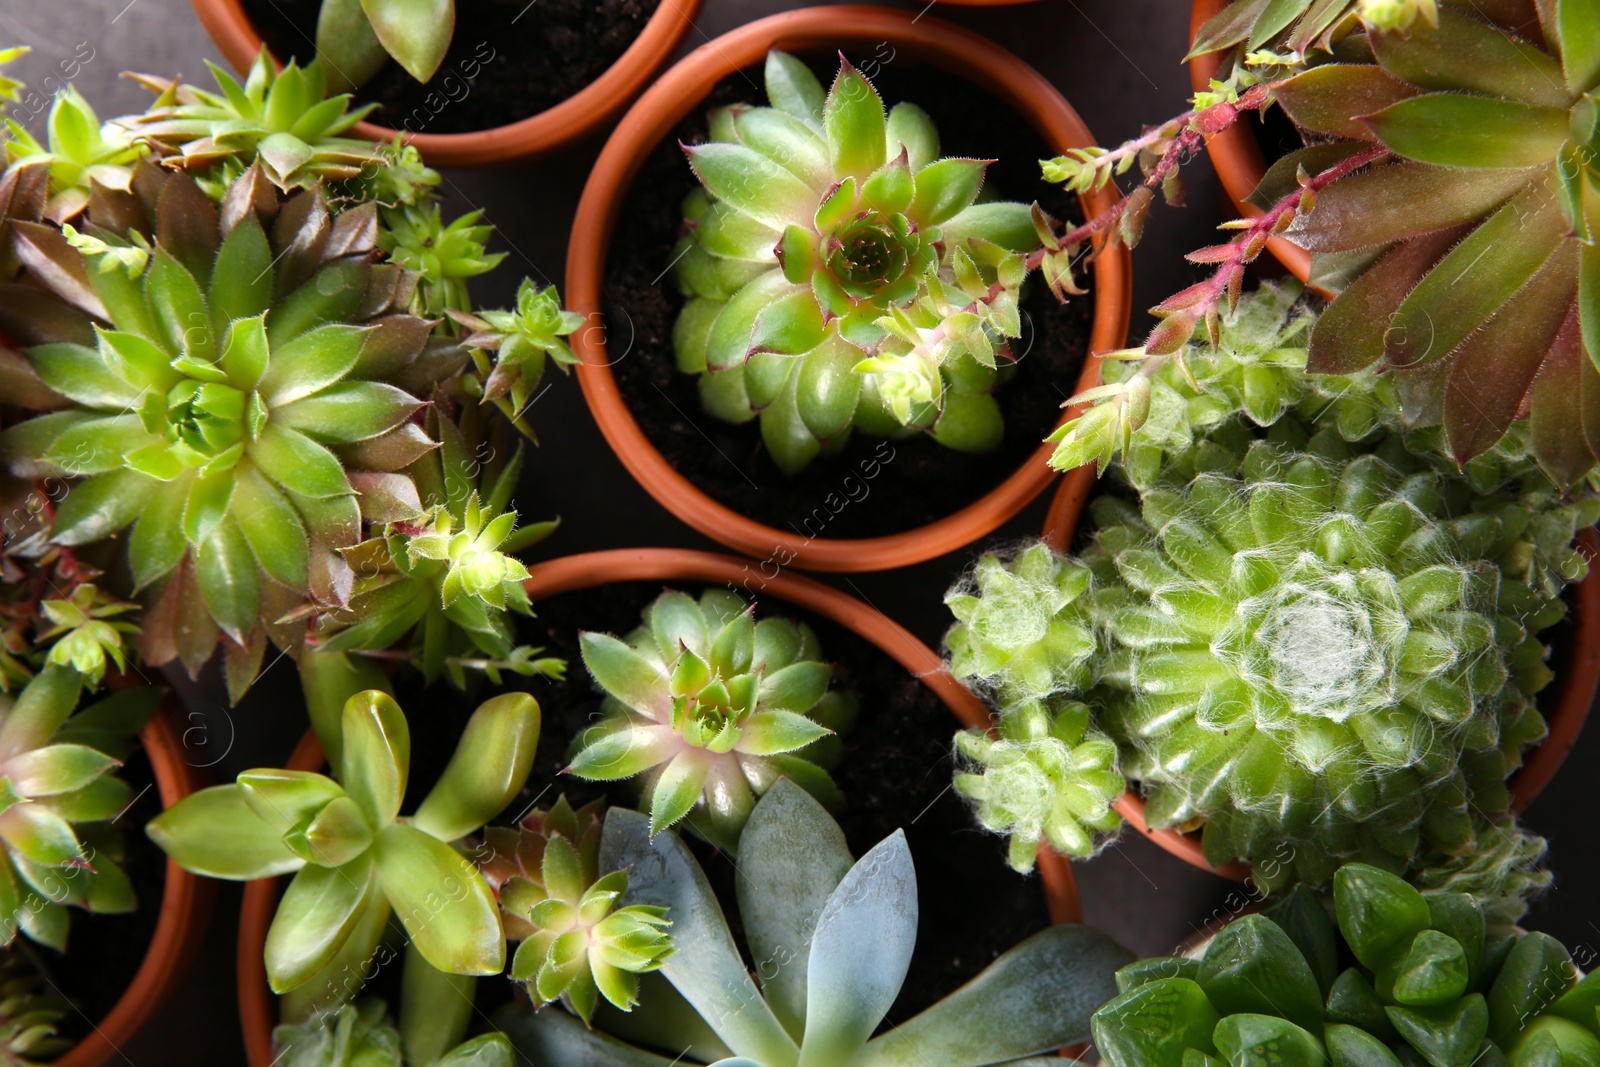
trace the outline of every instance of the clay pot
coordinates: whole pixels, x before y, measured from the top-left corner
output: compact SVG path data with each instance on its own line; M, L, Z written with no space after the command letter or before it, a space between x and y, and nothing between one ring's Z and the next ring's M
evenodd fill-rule
M909 632L869 605L810 578L781 572L772 578L759 577L761 597L807 610L855 633L895 660L938 696L962 727L988 728L991 720L987 708L946 670L941 658ZM629 581L673 582L742 585L753 580L747 561L720 554L686 550L641 548L584 553L534 565L524 585L532 602L576 590ZM245 885L237 954L240 1015L251 1067L269 1067L272 1061L271 1030L277 1016L262 963L265 938L285 879L262 879ZM1038 868L1052 922L1082 922L1082 912L1069 863L1047 849L1040 849ZM324 763L323 750L309 729L290 758L288 769L320 770Z
M1538 703L1548 722L1548 735L1525 754L1523 765L1509 779L1512 812L1519 814L1533 802L1557 772L1581 732L1600 686L1600 537L1593 528L1580 531L1576 543L1590 564L1588 576L1570 588L1568 616L1552 631L1570 651L1553 665L1555 679L1539 696ZM1150 829L1146 823L1144 799L1130 788L1114 805L1129 825L1172 854L1197 867L1242 882L1250 873L1249 865L1236 861L1215 868L1205 860L1199 832L1182 833L1172 829ZM1047 513L1044 540L1057 552L1067 552L1085 504L1094 487L1094 468L1092 464L1068 472Z
M648 156L682 119L704 109L703 99L721 80L760 62L773 47L803 54L890 42L896 52L933 65L982 87L1016 109L1056 152L1096 143L1078 115L1046 79L1006 50L966 30L914 12L867 6L804 8L757 20L700 47L665 73L624 116L596 162L580 201L569 247L565 291L571 308L598 324L607 253L613 231L632 180ZM648 440L622 399L609 363L603 327L575 333L572 346L583 358L577 374L589 407L607 440L636 480L674 515L711 538L750 556L817 570L854 572L896 568L926 560L971 543L1011 518L1047 486L1054 475L1045 463L1053 447L1043 444L1025 464L979 500L932 524L900 533L864 539L811 539L759 523L717 502L674 469ZM1098 379L1099 352L1121 347L1127 331L1131 296L1130 259L1124 247L1095 258L1091 288L1095 302L1091 340L1078 385ZM1081 199L1089 216L1110 207L1115 195L1108 187Z
M638 36L613 65L581 91L549 109L513 123L483 130L450 134L408 133L404 136L433 166L480 166L506 163L560 148L601 127L636 94L674 50L690 28L703 0L663 0ZM214 44L236 70L246 71L260 52L263 39L248 19L240 0L190 0L195 11ZM364 121L353 128L353 135L380 142L391 141L397 131Z
M177 988L197 952L209 922L215 894L215 885L182 869L170 858L166 860L165 884L155 931L145 956L130 985L106 1016L95 1023L93 1031L54 1061L57 1067L99 1067L121 1057L121 1049ZM180 740L169 720L182 712L175 698L168 693L140 734L140 740L151 765L163 808L169 808L195 790L197 773L184 759ZM143 833L140 827L127 827L127 834ZM82 945L78 951L92 951L91 945Z
M1244 117L1222 133L1206 136L1207 153L1228 196L1242 217L1258 217L1264 212L1245 201L1265 176L1269 165L1249 127L1250 118ZM1307 250L1281 237L1271 237L1268 243L1268 250L1300 281L1306 282L1309 278L1311 255ZM1192 88L1197 92L1207 89L1211 80L1218 72L1225 52L1221 51L1195 57L1189 64ZM1226 7L1230 0L1192 0L1190 35L1191 40L1206 21Z

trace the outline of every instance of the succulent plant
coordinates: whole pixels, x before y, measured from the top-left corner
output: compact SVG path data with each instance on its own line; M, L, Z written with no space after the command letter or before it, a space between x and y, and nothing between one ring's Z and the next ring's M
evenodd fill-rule
M77 672L90 689L98 687L110 663L115 663L119 672L128 669L122 643L123 634L137 634L138 625L121 617L137 610L137 606L109 597L92 583L85 582L75 586L67 597L40 601L39 610L49 627L41 627L35 642L50 645L45 664L67 667Z
M9 427L0 439L0 450L14 473L82 478L55 508L51 538L72 547L126 531L133 583L154 596L140 641L145 659L156 666L178 657L195 672L225 633L231 691L241 693L259 668L268 635L283 648L296 648L300 635L276 621L307 596L338 604L336 551L359 542L362 520L393 520L417 494L400 468L425 446L410 418L423 404L419 394L464 364L464 353L449 344L428 345L429 324L405 314L415 277L373 260L374 208L369 205L331 215L318 188L282 200L255 163L232 184L218 211L187 175L141 164L132 196L90 207L91 230L65 234L26 219L41 195L38 171L11 171L14 242L28 278L52 294L8 314L7 325L54 410Z
M505 258L506 253L487 254L484 246L494 227L477 224L482 212L472 211L444 224L438 205L412 205L382 209L378 245L396 265L416 273L418 280L410 311L420 316L440 318L449 311L466 312L472 307L466 287L467 279L489 272Z
M96 913L133 912L138 903L131 885L120 865L122 846L109 822L133 801L133 791L115 773L130 741L153 711L159 691L149 686L125 690L78 711L83 678L71 668L50 663L13 697L0 695L0 837L4 853L0 860L0 941L10 945L19 930L31 940L65 951L71 905Z
M147 834L179 864L197 873L236 881L295 873L267 934L264 963L274 992L302 991L296 1005L339 1003L358 991L333 981L344 963L365 961L378 945L391 912L406 929L415 959L408 960L405 980L449 981L449 977L500 973L505 963L505 942L493 891L469 860L449 844L478 830L517 794L529 773L540 726L539 705L525 693L507 693L483 702L471 718L443 775L411 816L399 817L410 761L410 733L404 714L391 696L375 688L350 695L335 721L331 710L341 693L370 682L372 671L329 656L304 675L312 718L336 775L272 769L246 770L235 782L194 793L147 824ZM453 1012L448 1002L432 1010Z
M58 1035L57 1026L67 1013L67 1005L54 995L43 990L40 970L21 952L7 950L0 954L0 1067L36 1067L51 1060L70 1047L70 1042Z
M479 865L498 895L508 939L521 942L513 958L510 976L523 982L536 1006L559 999L588 1024L601 994L617 1009L628 1012L638 1001L638 975L658 970L672 950L665 909L644 905L617 907L616 902L627 890L630 877L625 869L598 874L602 802L593 802L574 812L563 794L549 810L536 809L515 828L489 828L485 834L487 857Z
M1197 958L1149 958L1117 972L1121 994L1094 1013L1095 1046L1110 1067L1178 1067L1190 1063L1314 1065L1401 1064L1460 1067L1482 1062L1521 1066L1592 1063L1600 1053L1600 1027L1595 1016L1596 981L1581 979L1566 949L1548 935L1489 924L1476 902L1458 893L1423 893L1392 873L1354 862L1339 869L1333 881L1333 916L1304 886L1262 914L1244 916L1225 926Z
M356 0L320 0L316 36L318 63L326 67L331 77L345 92L362 86L392 58L418 82L428 82L440 67L453 37L455 25L455 0L433 0L425 5Z
M1130 956L1097 932L1071 923L1050 926L1003 954L974 980L917 1016L872 1037L906 979L917 931L917 883L908 846L899 830L853 863L841 831L816 800L793 782L779 780L754 808L740 849L739 912L760 987L743 959L701 868L675 833L652 834L648 816L614 807L607 813L600 857L601 869L632 868L626 903L663 907L676 917L676 951L660 969L670 986L657 984L633 1016L651 1015L642 1043L673 1049L681 1059L774 1067L847 1063L862 1067L935 1063L979 1067L1052 1051L1086 1037L1089 1012L1112 992L1112 971ZM670 1059L588 1028L562 1012L519 1013L512 1009L496 1020L529 1062L664 1067Z
M46 164L49 169L48 199L41 210L44 217L58 223L77 217L88 205L93 184L124 192L129 189L133 163L146 153L127 130L113 122L102 123L90 103L70 85L55 95L47 122L46 143L42 143L13 118L4 119L10 137L4 141L6 161L13 166L29 162Z
M510 448L504 426L485 427L475 410L467 409L459 426L447 415L445 397L438 396L419 427L413 424L392 445L412 458L401 469L403 490L410 490L369 538L341 553L350 581L347 603L333 609L313 602L305 608L317 617L314 640L320 650L405 656L418 666L429 683L443 674L464 688L468 669L482 671L497 685L504 670L523 676L563 676L565 661L538 657L541 648L518 644L507 611L532 614L522 583L528 572L511 554L532 545L555 529L554 521L514 529L517 517L509 502L522 466L522 447ZM410 634L409 652L394 648Z
M580 638L583 661L604 696L601 721L580 735L569 772L586 779L608 781L640 776L654 834L686 818L691 829L731 853L756 801L781 776L787 776L824 801L834 802L837 790L827 772L806 758L805 748L833 732L828 724L853 714L853 699L829 690L831 667L821 660L818 639L808 626L770 617L756 623L753 606L734 593L711 588L697 600L683 593L668 590L644 610L642 625L625 639L586 631Z
M21 90L25 87L25 83L4 74L2 69L32 51L28 46L0 47L0 113L3 113L7 105L18 102Z
M133 137L156 145L170 155L164 162L203 172L221 165L221 180L212 179L219 191L256 161L265 177L281 190L308 189L324 181L346 181L387 166L386 145L343 136L376 105L368 105L351 110L348 94L328 96L324 68L317 62L301 68L294 61L277 71L264 44L242 85L230 74L207 62L219 89L215 92L149 75L135 75L135 79L159 95L144 113L121 120Z
M450 317L469 331L462 342L472 355L477 371L478 390L483 400L493 402L527 437L535 438L523 415L543 376L547 358L563 370L579 362L565 338L584 325L584 316L561 309L558 290L552 285L541 290L525 277L519 286L515 311L483 310L470 314L450 310Z
M409 1062L417 1067L513 1067L512 1049L504 1035L486 1034L470 1040L425 1064L403 1057L401 1034L388 1019L386 1004L371 998L357 1005L348 1005L297 1024L281 1024L273 1030L274 1064L284 1067L402 1067Z
M991 394L1009 357L1005 344L1021 332L1016 296L1027 270L1019 253L1039 244L1029 209L1020 203L977 202L987 162L938 156L938 134L925 112L904 102L887 114L873 85L846 61L828 94L801 61L776 50L766 57L766 87L771 107L730 106L710 114L710 142L684 148L703 187L689 194L684 211L689 232L674 255L678 281L688 300L673 330L678 369L700 375L701 400L709 414L737 423L759 416L764 443L780 469L793 474L821 453L841 447L853 426L881 436L901 436L925 429L944 445L970 452L996 447L1003 433L999 408Z

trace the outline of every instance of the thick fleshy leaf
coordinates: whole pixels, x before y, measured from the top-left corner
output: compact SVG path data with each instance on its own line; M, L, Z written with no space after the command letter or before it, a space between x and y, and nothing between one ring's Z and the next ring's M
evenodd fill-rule
M67 720L78 702L82 683L81 676L71 668L57 664L48 664L22 690L6 713L0 732L0 759L7 760L47 744Z
M814 924L828 898L853 864L841 830L816 800L791 781L782 778L758 801L739 839L741 878L737 880L739 912L768 1004L793 1037L804 1033L807 968Z
M120 377L105 363L100 351L90 346L68 343L38 345L27 350L27 356L38 376L49 388L84 407L110 410L118 412L136 407L143 397L142 385L131 384Z
M1440 9L1437 28L1419 24L1409 31L1370 34L1371 48L1382 67L1397 78L1424 90L1479 93L1491 97L1505 97L1531 104L1565 109L1570 101L1561 83L1560 66L1552 57L1488 23L1470 17L1451 7ZM1376 108L1350 114L1371 114Z
M1394 874L1363 864L1347 864L1335 875L1334 892L1339 927L1357 959L1370 969L1379 969L1410 944L1416 934L1429 927L1431 916L1425 898L1412 886Z
M298 515L286 497L248 464L241 464L236 471L231 513L262 570L279 582L293 589L304 589L309 577L309 551L305 531Z
M813 932L808 965L806 1028L798 1067L817 1067L850 1062L872 1034L897 997L907 972L916 938L918 907L915 871L903 831L897 831L859 859L829 897Z
M828 665L814 661L793 664L763 677L759 695L760 706L765 710L784 710L803 714L811 709L826 693L831 671Z
M798 713L778 710L760 712L745 721L736 750L744 754L762 756L795 751L814 741L831 733L829 729Z
M455 0L362 0L362 7L385 50L418 82L427 82L437 71L448 49L455 27Z
M1532 106L1507 100L1436 92L1400 101L1364 118L1377 137L1394 152L1411 160L1443 166L1482 168L1529 167L1553 161L1570 133L1565 109Z
M826 331L822 313L811 290L802 286L768 303L756 316L749 342L749 351L769 351L792 355L808 352L822 342Z
M45 867L80 866L86 863L84 850L72 828L65 820L45 806L37 804L15 804L0 813L0 837L8 848L31 862Z
M1488 1036L1503 1046L1510 1046L1530 1015L1537 1014L1567 991L1577 978L1570 955L1558 941L1541 931L1520 936L1502 966L1488 995L1490 1025Z
M922 169L915 177L916 194L909 213L920 225L935 225L953 217L973 203L982 187L988 163L982 160L958 158L945 158L937 161Z
M335 94L351 92L368 82L388 62L390 57L379 40L359 0L325 0L318 9L316 41L317 51L328 78L328 93Z
M171 572L181 561L188 548L180 520L189 487L187 480L181 479L172 482L151 484L144 509L137 521L129 540L129 559L136 587L141 588Z
M146 283L147 298L154 317L170 351L183 353L208 362L214 357L218 338L214 337L208 309L200 288L193 275L171 255L158 249L152 258Z
M620 640L607 634L583 633L580 637L580 650L585 665L597 683L608 693L640 713L662 721L666 720L667 677L653 664Z
M496 974L504 968L505 944L495 895L474 866L448 845L409 825L393 824L382 829L376 846L378 875L383 891L421 954L437 969L456 974Z
M257 216L252 212L243 217L229 234L218 251L210 288L211 311L219 329L231 321L263 316L270 306L273 281L271 249Z
M1379 167L1341 179L1318 193L1314 210L1298 219L1286 236L1313 252L1335 252L1380 245L1476 221L1528 185L1528 171L1518 168L1468 171L1414 163L1404 163Z
M525 693L505 693L482 703L470 718L445 771L410 820L414 827L447 842L478 830L506 807L526 782L540 735L541 714L537 700Z
M441 1066L449 1062L459 1062L461 1066L486 1067L490 1061L465 1058L440 1060L460 1042L472 1020L476 977L450 974L431 966L413 945L408 945L403 965L400 1022L401 1039L406 1059L413 1063ZM506 1067L510 1067L510 1047L506 1046Z
M90 543L112 535L132 523L148 500L150 487L155 484L152 479L131 470L120 470L94 476L76 485L58 506L52 530L54 538L58 543L71 546Z
M372 857L364 855L339 868L305 866L295 876L280 901L265 942L265 961L270 987L278 994L305 984L334 957L361 918L371 881L377 879Z
M780 269L774 269L759 276L739 289L724 305L711 324L707 340L706 362L711 370L720 370L743 365L750 356L751 338L757 317L767 305L791 291L792 287Z
M776 108L750 108L735 111L733 121L739 141L772 159L819 192L825 191L832 183L833 175L826 145L810 123Z
M1451 250L1407 296L1392 318L1386 341L1385 361L1389 366L1408 367L1434 362L1449 354L1536 273L1559 244L1566 226L1555 198L1545 188L1536 186L1515 198Z
M1355 116L1370 115L1392 104L1417 94L1418 90L1371 64L1328 63L1316 66L1283 82L1273 90L1274 98L1297 125L1304 129L1334 137L1373 140L1372 129Z
M769 226L781 230L788 222L805 219L814 211L817 195L804 181L760 152L742 145L709 143L685 148L693 169L708 191L719 200Z
M691 810L704 789L712 758L704 749L686 748L674 756L657 777L650 799L650 828L652 836L658 834L675 824Z
M669 908L676 951L666 962L662 972L736 1054L747 1055L764 1063L795 1063L797 1048L758 992L741 959L715 897L701 869L681 840L671 832L650 837L648 819L640 813L611 807L606 814L600 857L601 870L630 869L629 889L620 902L625 905L644 904Z
M293 872L305 864L284 845L281 834L252 811L236 785L209 787L190 795L146 825L146 834L184 869L211 877L233 880L249 880Z
M1214 1033L1215 1046L1227 1062L1241 1066L1265 1063L1280 1064L1284 1067L1322 1067L1326 1062L1325 1053L1318 1039L1309 1032L1287 1020L1272 1016L1253 1014L1226 1016L1218 1024Z
M314 394L343 378L354 366L361 350L364 328L342 324L328 324L308 331L288 342L274 344L271 361L258 386L264 398L275 408Z
M793 55L774 49L768 52L764 67L764 86L772 106L809 124L815 129L820 129L826 95L820 83L805 64Z
M882 100L869 80L841 57L841 67L826 98L823 120L833 172L837 177L853 176L860 182L886 162L885 125L886 118Z
M1557 21L1560 31L1560 54L1568 86L1574 95L1591 91L1600 83L1600 5L1593 0L1559 0L1557 7Z
M93 748L78 744L54 744L20 753L4 763L5 776L14 790L23 797L33 798L66 793L83 788L119 764L115 759Z
M204 543L197 546L194 552L196 577L207 608L215 622L236 641L242 643L257 621L260 607L260 570L255 558L237 523L230 517L224 517Z
M568 772L587 779L607 781L625 779L671 759L684 745L667 725L658 725L636 725L614 731L587 743L574 757Z
M330 778L320 773L282 769L262 768L245 771L236 778L236 785L245 804L278 835L286 834L310 820L326 804L345 795L343 789Z
M246 449L249 459L270 479L302 496L317 500L349 495L352 490L339 460L331 451L297 430L275 423L269 423L258 439Z
M1115 971L1131 960L1131 954L1099 932L1077 924L1053 925L1010 949L967 984L912 1019L873 1039L853 1064L857 1067L920 1067L925 1049L938 1048L941 1067L975 1067L1044 1052L1089 1039L1091 1015L1116 995Z
M1257 915L1241 917L1228 925L1208 946L1197 979L1215 1008L1223 1014L1256 1013L1282 1016L1312 1032L1322 1024L1322 995L1310 966L1285 932L1269 918Z
M422 406L421 402L405 391L384 383L360 381L336 383L315 395L290 403L274 413L285 424L303 432L315 440L327 443L345 444L374 438L397 427Z
M1530 397L1529 432L1534 454L1540 463L1561 484L1572 485L1593 467L1596 461L1585 434L1573 430L1584 426L1584 398L1587 379L1595 378L1595 368L1584 355L1574 308L1556 336L1534 383Z
M657 598L649 607L649 623L652 635L664 662L671 663L686 649L701 655L706 653L710 637L707 631L704 616L697 602L686 594L669 590Z
M860 351L833 331L825 341L807 353L801 363L795 388L799 412L808 429L819 439L828 440L843 432L851 425L860 396L861 378L853 369L860 360Z
M1353 282L1318 317L1312 329L1307 369L1316 374L1352 374L1378 363L1383 357L1389 323L1396 309L1421 278L1467 232L1457 227L1400 244Z
M550 1010L529 1012L514 1004L508 1004L494 1018L495 1026L510 1038L523 1062L534 1064L559 1064L563 1067L670 1067L677 1061L621 1041L598 1028L591 1029L578 1019L563 1011Z
M357 802L376 828L384 828L396 818L405 792L410 756L409 728L403 712L392 696L377 690L366 690L351 697L344 706L341 719L341 754L339 779L348 795Z

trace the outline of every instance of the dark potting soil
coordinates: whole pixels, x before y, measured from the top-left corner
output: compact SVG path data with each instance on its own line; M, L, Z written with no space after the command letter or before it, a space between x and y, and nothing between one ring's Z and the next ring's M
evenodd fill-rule
M977 830L965 803L950 790L951 739L958 726L947 708L923 685L880 650L848 630L773 598L755 595L762 614L804 620L815 629L827 658L835 665L834 686L856 693L860 703L859 723L844 738L844 756L832 773L846 800L838 816L853 855L858 857L897 829L904 828L918 873L920 917L917 947L905 985L885 1025L904 1021L969 980L1006 950L1049 923L1040 880L1017 875L1005 864L1003 840ZM574 806L607 794L602 783L589 783L558 773L567 764L570 741L598 715L600 700L579 658L578 632L586 629L625 635L638 624L641 610L664 588L658 583L629 581L560 595L536 604L537 619L519 621L520 637L568 660L566 681L532 680L527 687L542 704L543 728L529 787L507 810L507 820L536 800L546 806L564 791ZM736 941L748 955L738 918L734 865L727 856L686 834L727 913ZM637 790L625 782L612 785L608 799L616 804L637 804ZM455 723L429 740L441 762L453 746ZM696 596L705 587L697 583L672 583L672 587ZM414 732L413 751L419 759L426 750ZM429 716L412 715L416 725Z
M152 769L142 749L130 753L120 774L132 788L137 800L118 820L126 853L123 865L140 905L134 913L96 915L73 907L66 955L19 938L15 944L34 955L55 987L71 1004L58 1028L62 1036L75 1042L93 1031L128 989L149 948L160 914L166 874L165 856L143 832L144 825L163 810Z
M1024 464L1060 418L1060 404L1072 393L1088 347L1094 295L1059 304L1036 278L1024 298L1024 335L1014 346L1019 359L1014 376L998 390L1006 432L998 450L978 456L941 447L927 435L891 442L856 432L839 455L817 459L792 478L783 474L764 451L757 422L733 426L701 411L696 377L676 371L670 335L683 301L669 269L682 221L681 202L695 181L678 144L704 142L706 110L735 102L764 103L759 67L721 82L702 105L651 153L626 195L605 268L604 306L611 331L612 368L627 407L668 463L713 498L746 517L808 537L855 538L902 532L938 520L975 501ZM888 107L905 100L926 108L939 130L942 155L999 159L989 169L986 184L1002 197L1039 201L1057 219L1082 219L1076 198L1040 181L1037 160L1054 154L1023 119L982 89L904 57L875 64L874 82ZM837 65L831 57L811 63L824 85L831 84Z
M637 38L661 0L468 0L457 5L455 33L442 65L426 85L418 82L392 60L356 93L359 101L379 103L369 121L413 133L457 133L483 130L526 119L568 99L600 77ZM247 15L276 57L307 62L315 56L316 21L322 0L242 0Z

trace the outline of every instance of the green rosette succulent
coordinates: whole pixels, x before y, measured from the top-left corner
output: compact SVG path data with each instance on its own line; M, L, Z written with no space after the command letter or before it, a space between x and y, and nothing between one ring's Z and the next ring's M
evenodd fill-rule
M522 467L523 451L509 446L510 431L503 426L486 427L473 409L465 410L460 426L447 415L445 398L437 395L420 426L408 425L409 437L395 445L414 459L401 469L402 488L410 491L366 540L340 553L351 579L346 603L334 609L312 602L303 611L317 618L311 639L322 652L358 652L404 656L420 669L427 683L446 675L458 688L465 688L468 670L482 672L497 685L503 673L562 677L565 661L537 656L542 649L517 643L510 613L533 614L522 584L529 571L511 554L532 546L555 529L555 521L516 528L517 512L509 506Z
M506 1009L495 1020L528 1063L588 1063L664 1067L673 1062L720 1063L728 1067L796 1067L842 1063L858 1067L1022 1063L1087 1037L1089 1012L1113 991L1113 970L1131 958L1126 951L1095 931L1076 924L1052 924L999 956L971 982L916 1016L873 1035L899 993L910 967L919 913L916 871L903 832L897 831L858 859L852 859L841 830L818 802L794 782L781 780L756 803L742 841L737 885L740 926L755 964L747 965L704 872L686 844L674 833L652 833L648 816L616 807L607 812L600 853L600 869L630 869L630 884L623 903L664 908L676 918L674 945L647 997L630 1015L609 1017L606 1030L590 1030L565 1012Z
M1565 947L1548 935L1492 923L1472 898L1451 892L1421 892L1396 875L1356 862L1340 868L1333 880L1332 912L1303 886L1261 914L1238 918L1220 931L1197 957L1147 958L1117 972L1120 995L1094 1013L1095 1048L1111 1067L1181 1067L1186 1064L1225 1063L1233 1067L1270 1062L1292 1067L1425 1064L1431 1067L1463 1067L1483 1063L1522 1066L1593 1063L1600 1054L1600 982L1581 977Z
M151 686L127 690L78 709L84 679L69 667L49 663L13 697L0 695L0 873L0 941L9 945L20 931L31 940L65 952L72 906L97 914L132 912L139 903L121 866L123 842L109 823L135 800L130 786L115 774L130 743L154 709L159 691Z
M56 94L47 120L46 141L42 143L15 119L4 119L9 136L3 143L7 164L42 163L49 167L48 199L41 210L44 217L58 224L77 217L88 205L94 184L109 190L128 191L134 163L147 152L126 129L114 122L102 123L87 100L71 85Z
M563 372L580 361L565 339L584 325L584 316L562 309L558 291L554 285L541 289L525 277L518 287L515 310L484 310L471 314L451 310L449 316L468 331L461 343L471 353L477 373L467 384L481 384L478 391L484 401L493 403L530 441L536 439L524 416L543 376L547 360L554 362Z
M392 914L410 937L405 971L406 1001L426 1005L419 1025L435 1055L458 1042L470 1019L471 976L500 973L505 963L505 942L494 892L472 863L451 844L477 831L515 797L529 774L540 728L539 705L525 693L508 693L486 700L472 715L444 773L410 816L399 816L410 765L410 733L404 714L387 691L364 687L383 680L371 665L311 652L303 676L311 717L335 775L264 768L243 772L234 784L211 787L186 798L147 825L147 834L184 869L216 878L246 880L293 873L266 937L265 966L272 990L292 994L284 1009L291 1021L350 1000L362 983L349 980L346 967L361 972L381 941Z
M1149 825L1187 829L1203 823L1206 855L1213 862L1262 859L1280 841L1295 848L1294 864L1257 875L1269 887L1294 877L1320 885L1341 859L1358 858L1401 871L1424 854L1467 855L1476 847L1471 810L1506 810L1505 776L1545 727L1526 692L1544 682L1538 629L1560 617L1561 607L1500 574L1491 561L1504 527L1484 516L1448 517L1440 478L1431 472L1406 476L1372 454L1349 459L1323 436L1301 451L1255 441L1231 474L1203 473L1183 488L1146 492L1139 510L1111 497L1096 502L1096 541L1086 556L1100 586L1094 609L1108 640L1091 696L1098 722L1122 745L1124 772L1144 785Z
M830 776L813 759L826 759L826 748L810 749L854 718L854 698L829 690L831 667L820 660L819 640L808 626L774 618L754 620L754 606L730 591L711 589L697 599L669 590L643 611L643 624L625 639L587 631L580 636L583 661L604 696L601 721L579 736L569 772L585 779L608 781L640 776L654 834L686 818L691 829L724 850L733 852L756 801L779 777L789 777L826 803L835 803L838 794Z
M68 1005L55 995L44 991L42 974L36 965L20 952L7 951L0 955L0 1067L37 1067L52 1060L72 1046L71 1042L58 1035L58 1026L67 1013Z
M420 1067L513 1067L513 1048L503 1034L486 1034L466 1041L437 1058L422 1061L404 1053L401 1032L387 1019L387 1007L381 1000L369 999L357 1005L344 1005L336 1011L296 1024L283 1024L273 1028L274 1064L278 1067Z
M688 300L673 330L678 369L700 376L701 401L709 414L736 423L759 417L763 441L780 469L793 474L820 454L839 449L854 426L879 436L903 436L924 429L948 447L981 452L997 446L1003 430L993 391L1009 358L1005 344L1021 332L1016 297L1026 271L1020 254L1038 245L1029 207L1018 203L978 202L986 161L938 157L938 134L925 112L904 102L888 113L872 84L845 61L828 93L800 60L776 50L766 57L766 88L771 107L727 107L711 113L709 142L684 148L702 186L684 201L688 233L674 255L678 283Z
M60 233L17 216L9 224L26 277L52 293L32 309L18 308L6 323L53 410L7 428L0 450L14 474L82 478L56 508L50 536L65 547L91 543L126 531L132 582L154 597L140 641L145 659L156 666L178 657L195 672L226 634L230 690L240 694L258 671L268 635L283 648L295 649L301 636L277 621L307 597L339 604L343 585L335 551L359 542L364 521L417 517L415 487L400 470L426 445L410 418L424 405L420 395L464 364L464 353L450 344L429 345L429 323L405 314L415 278L374 260L374 207L331 214L318 188L282 200L255 163L231 187L218 210L186 174L141 165L133 197L90 210L91 230ZM39 182L19 176L11 206L38 195Z
M515 828L490 828L484 837L489 857L479 865L499 896L508 939L521 942L512 960L511 977L524 982L536 1006L559 1000L588 1024L601 996L620 1011L630 1011L638 1002L639 975L658 970L673 951L665 909L646 905L617 906L617 901L628 890L629 876L625 869L599 875L602 802L594 802L574 812L563 795L549 811L537 809Z
M394 264L416 273L418 280L410 311L420 316L439 318L450 312L467 312L471 306L466 280L486 273L502 262L508 253L486 253L485 245L494 227L478 223L482 211L472 211L445 223L436 204L425 207L418 204L382 209L378 245Z
M277 71L264 44L241 85L232 75L207 61L219 90L214 92L147 74L134 77L158 96L144 113L119 120L136 139L156 145L170 157L164 162L203 172L222 166L219 190L254 162L259 162L263 175L281 190L308 189L324 181L346 181L386 166L385 144L343 136L376 106L371 104L351 109L349 94L328 96L323 68L316 61L303 68L293 61Z

